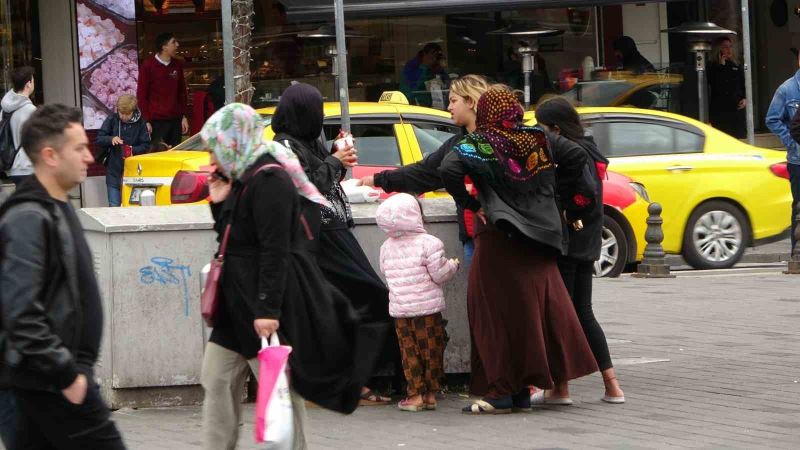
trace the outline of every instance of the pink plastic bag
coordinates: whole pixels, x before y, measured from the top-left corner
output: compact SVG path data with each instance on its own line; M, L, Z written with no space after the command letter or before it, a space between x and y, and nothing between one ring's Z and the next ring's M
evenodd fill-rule
M258 390L257 394L255 428L255 438L257 443L267 443L268 447L274 449L291 449L293 442L293 411L286 370L288 358L292 350L291 346L281 346L276 332L269 339L262 337L262 348L258 355L259 365Z

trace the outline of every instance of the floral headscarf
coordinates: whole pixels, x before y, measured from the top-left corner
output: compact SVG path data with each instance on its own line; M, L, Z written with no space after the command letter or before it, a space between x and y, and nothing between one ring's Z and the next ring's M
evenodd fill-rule
M265 124L257 112L249 106L239 103L233 103L225 106L213 114L203 127L200 133L209 150L213 152L223 171L233 179L239 179L263 154L268 154L275 158L290 176L299 194L315 203L325 206L331 205L308 179L296 155L290 150L276 142L263 140Z
M502 178L517 189L526 191L537 187L539 183L533 180L541 171L550 171L554 169L545 132L539 127L527 127L522 125L524 111L512 92L503 89L495 88L488 91L481 96L477 106L477 129L465 137L455 148L462 160L466 161L473 171L490 179Z

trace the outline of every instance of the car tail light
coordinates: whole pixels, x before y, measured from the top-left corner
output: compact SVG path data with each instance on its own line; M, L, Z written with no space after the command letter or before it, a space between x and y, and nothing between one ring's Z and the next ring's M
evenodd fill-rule
M210 172L178 171L173 179L171 186L171 203L175 204L186 203L192 203L204 200L208 197L209 193L207 179Z
M773 174L777 176L788 180L790 178L789 175L787 164L786 162L774 164L770 166L770 170Z

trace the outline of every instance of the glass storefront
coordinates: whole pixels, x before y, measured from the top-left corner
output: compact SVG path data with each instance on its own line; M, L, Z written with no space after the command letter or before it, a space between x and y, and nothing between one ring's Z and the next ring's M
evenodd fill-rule
M702 12L700 4L721 2L692 1L629 3L607 6L531 8L503 6L505 2L493 2L482 12L454 10L446 14L360 17L356 14L346 15L350 98L354 101L377 101L383 91L403 91L410 103L446 109L448 81L465 74L478 73L522 91L523 80L521 47L538 46L531 78L531 107L544 97L562 95L581 106L633 106L696 116L696 80L685 40L659 31L699 17ZM283 90L294 80L317 86L327 100L333 101L335 89L331 52L335 47L331 17L327 20L319 20L320 14L303 14L308 2L300 0L258 0L252 55L252 78L256 91L252 101L255 107L274 106ZM535 39L491 33L511 25L520 28L561 30L563 34ZM731 23L741 22L734 8L721 20Z
M41 86L41 53L39 27L39 0L0 0L0 60L2 60L3 68L0 72L0 79L4 93L12 88L11 73L14 67L29 66L34 68L36 73L35 80L37 86ZM32 99L35 104L42 104L42 89L37 89L34 93Z

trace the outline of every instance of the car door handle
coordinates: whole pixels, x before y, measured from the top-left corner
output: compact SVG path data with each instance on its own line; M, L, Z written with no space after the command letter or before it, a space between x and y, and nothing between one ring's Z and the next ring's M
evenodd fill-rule
M687 172L693 170L693 166L670 166L665 169L671 172Z

